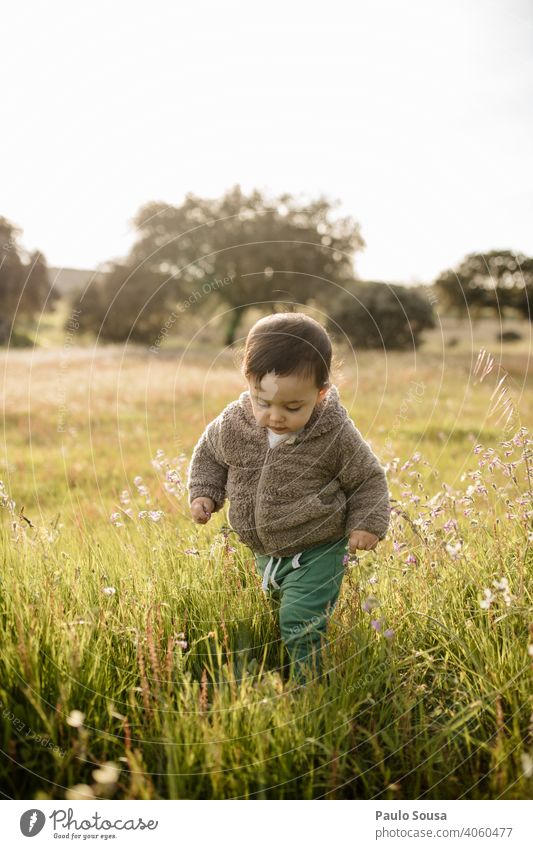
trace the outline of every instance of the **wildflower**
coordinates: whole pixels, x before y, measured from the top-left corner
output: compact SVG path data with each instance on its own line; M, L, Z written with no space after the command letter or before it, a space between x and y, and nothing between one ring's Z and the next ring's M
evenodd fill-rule
M115 784L118 779L120 768L113 762L106 762L100 767L92 772L92 775L97 784L104 785Z
M371 625L374 630L378 632L380 632L382 629L383 624L383 620L379 619L377 620L371 620Z
M196 549L193 549L189 548L184 550L184 553L187 554L195 556L199 556L200 552Z
M454 560L458 558L462 547L462 543L459 539L455 544L449 543L445 546L447 552Z
M343 566L347 565L348 561L349 563L350 556L348 553L343 556L342 563Z
M378 582L378 578L375 574L371 576L368 581L369 584L374 585Z
M390 628L388 629L387 629L383 632L383 636L388 639L392 639L394 637L395 633L394 629Z
M116 592L116 588L111 586L106 587L102 588L102 591L105 595L112 596L117 593Z
M493 585L497 591L501 593L505 604L508 608L511 604L512 598L509 590L508 581L506 577L502 577L499 581L493 581Z
M370 613L377 607L381 604L375 596L370 596L362 603L362 608L365 612Z
M147 486L143 482L142 476L136 476L134 479L134 483L140 496L145 498L146 503L149 504L150 502L149 492Z
M483 609L489 609L492 603L496 599L490 588L485 588L483 592L484 592L484 599L479 602L479 606Z
M78 710L72 710L66 720L67 724L72 727L77 728L82 726L85 718L85 714Z
M128 490L123 490L120 495L119 498L120 501L123 506L128 506L130 503L130 494Z
M458 525L456 520L452 518L449 518L443 526L443 530L446 532L449 532L453 530L457 530Z
M123 526L124 523L120 521L121 515L120 513L116 512L115 512L111 514L110 519L111 524L112 524L117 527Z
M415 555L411 553L409 553L405 560L405 563L412 563L416 564L417 563L417 559Z
M66 790L66 799L75 801L80 800L95 799L94 794L92 789L89 785L85 784L78 784Z
M176 640L174 644L175 644L175 646L183 650L187 650L188 644L186 640Z
M148 515L150 519L154 522L159 522L162 518L164 516L164 512L160 510L153 510L148 512Z

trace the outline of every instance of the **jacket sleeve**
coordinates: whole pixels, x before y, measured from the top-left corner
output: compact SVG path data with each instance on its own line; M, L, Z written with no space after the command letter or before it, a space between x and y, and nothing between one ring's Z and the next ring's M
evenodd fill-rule
M354 530L364 530L374 534L381 540L386 536L390 520L390 499L385 472L378 459L351 420L350 418L343 427L339 437L339 452L337 456L337 477L346 496L347 501L346 534Z
M195 447L192 454L187 477L188 500L189 506L195 498L202 496L212 498L215 503L214 513L221 509L226 499L226 485L229 465L223 461L221 446L221 417L219 416L207 426Z

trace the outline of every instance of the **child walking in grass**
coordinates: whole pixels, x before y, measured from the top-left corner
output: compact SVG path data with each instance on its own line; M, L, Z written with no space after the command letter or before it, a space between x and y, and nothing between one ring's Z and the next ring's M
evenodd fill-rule
M349 417L330 378L332 347L327 331L311 317L298 313L275 313L256 322L247 335L242 371L249 386L206 427L191 456L187 484L192 519L203 524L229 500L228 521L243 543L252 549L264 592L278 604L281 638L288 652L291 678L298 684L322 673L328 620L337 601L350 552L373 549L386 534L390 516L389 494L384 469Z

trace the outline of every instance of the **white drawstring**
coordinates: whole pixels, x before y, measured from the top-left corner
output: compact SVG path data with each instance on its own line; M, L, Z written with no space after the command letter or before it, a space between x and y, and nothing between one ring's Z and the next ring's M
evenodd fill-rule
M262 587L265 592L267 592L270 575L270 571L273 565L274 558L275 557L271 556L266 566L265 571L263 576ZM283 558L279 557L276 564L275 569L277 569L282 559ZM279 585L275 585L278 587L279 589Z
M266 593L268 590L268 584L271 583L277 590L281 587L274 579L276 573L280 565L283 558L278 556L276 563L274 563L274 557L272 554L267 564L263 575L262 588ZM303 550L292 557L292 567L297 568L302 565L299 561L299 559L303 553Z
M271 584L277 589L281 588L280 587L278 583L274 580L274 577L283 557L279 557L278 561L271 573L270 580Z
M303 564L300 564L299 559L303 553L303 551L298 553L292 558L292 566L293 568L297 568Z

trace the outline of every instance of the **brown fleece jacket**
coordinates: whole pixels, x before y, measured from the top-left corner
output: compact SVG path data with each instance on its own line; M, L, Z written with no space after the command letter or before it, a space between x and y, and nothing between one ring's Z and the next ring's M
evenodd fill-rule
M249 391L242 392L238 400L233 401L207 426L193 451L187 477L189 504L198 496L211 497L215 503L215 512L221 509L227 496L230 502L228 520L242 542L256 553L286 557L311 547L348 536L352 530L366 530L384 539L390 521L390 503L385 471L341 404L337 388L333 383L301 432L270 448L266 428L258 426L253 413Z

